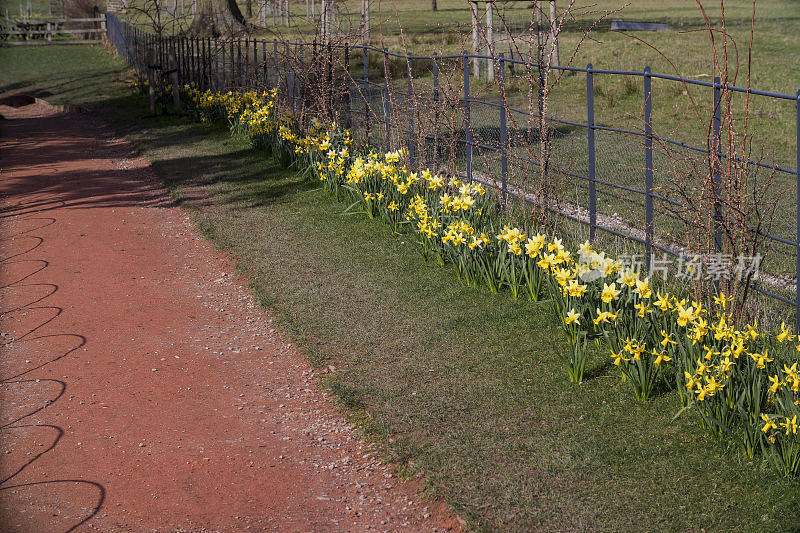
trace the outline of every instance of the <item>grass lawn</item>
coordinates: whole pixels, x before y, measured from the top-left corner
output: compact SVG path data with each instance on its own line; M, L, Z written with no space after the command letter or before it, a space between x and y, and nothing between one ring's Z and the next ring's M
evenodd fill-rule
M559 358L568 349L547 303L533 304L461 285L452 270L423 262L409 238L361 215L343 214L346 206L323 194L317 183L306 181L227 133L178 118L145 119L146 107L121 85L122 65L95 48L74 48L0 49L0 64L12 66L0 72L0 87L50 94L53 101L77 103L95 111L132 142L191 213L199 228L219 247L231 253L251 281L251 289L305 351L313 365L334 365L335 371L323 382L341 401L343 408L407 475L423 473L431 490L448 501L475 529L620 530L795 530L800 528L800 491L796 482L786 482L758 462L752 463L701 431L691 414L671 420L680 407L674 393L659 395L645 405L635 401L601 350L592 358L585 383L571 386ZM53 81L50 65L59 63L62 77Z

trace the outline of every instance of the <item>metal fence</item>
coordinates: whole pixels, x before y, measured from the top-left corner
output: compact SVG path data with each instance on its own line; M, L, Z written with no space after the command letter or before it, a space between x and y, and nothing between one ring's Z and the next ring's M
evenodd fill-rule
M389 150L406 147L411 164L446 170L494 187L505 201L508 197L534 203L528 183L534 174L552 177L558 189L547 209L592 240L604 237L624 239L633 250L640 252L647 269L658 253L681 257L687 232L708 230L689 227L678 213L687 205L668 192L682 174L675 169L677 160L692 166L715 153L719 162L727 158L721 114L723 96L746 95L753 100L753 121L760 122L771 134L769 146L749 145L760 157L737 158L754 177L769 182L768 196L776 211L770 233L750 226L772 245L771 259L762 265L762 276L750 286L760 293L794 308L796 323L800 330L800 292L796 282L800 266L800 178L796 169L800 166L800 91L794 95L725 85L718 79L705 81L651 72L649 68L628 71L554 66L554 72L563 74L564 92L550 98L551 106L543 116L534 103L540 95L526 93L526 79L539 65L515 59L471 54L416 56L360 45L254 39L231 40L187 37L159 38L107 14L108 37L125 60L142 74L149 68L164 72L177 70L178 81L218 90L275 87L300 123L313 116L339 121L350 129L359 142ZM679 105L690 103L690 95L700 107L699 115L709 117L708 132L685 128ZM475 58L494 65L497 80L490 84L470 77L470 65ZM535 126L540 119L549 122L549 143L539 143ZM711 228L721 206L715 205L705 214ZM658 133L653 124L671 123L670 135ZM549 145L548 157L537 157L538 148ZM712 240L719 247L720 235L715 233Z

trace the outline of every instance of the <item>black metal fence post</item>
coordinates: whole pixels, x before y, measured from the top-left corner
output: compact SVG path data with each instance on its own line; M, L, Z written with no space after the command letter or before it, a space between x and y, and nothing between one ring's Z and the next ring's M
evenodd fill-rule
M234 40L232 38L229 43L229 48L230 70L228 88L231 89L235 88L236 81L235 68Z
M391 107L389 85L388 49L384 47L384 113L386 133L386 150L391 152Z
M462 51L463 74L465 126L465 140L466 162L466 173L468 181L472 182L472 138L471 125L470 106L469 83L469 57L466 50Z
M228 49L228 61L226 61L223 66L226 71L226 84L223 90L229 89L233 89L235 85L235 75L234 68L235 58L233 48L233 39L225 43ZM230 63L230 69L228 69L228 62Z
M186 50L189 54L187 67L186 72L189 78L189 83L194 83L198 80L195 80L194 73L195 66L194 65L195 61L194 52L194 42L191 37L186 41Z
M407 71L408 101L409 125L409 136L407 140L407 146L409 153L409 162L413 168L415 165L417 151L415 129L415 119L416 105L412 79L411 62L410 56L406 53Z
M242 42L241 38L236 40L237 56L237 79L239 87L245 87L245 76L243 59L242 54ZM247 45L247 41L245 41L245 50Z
M201 52L203 68L203 74L201 82L198 86L199 89L205 89L209 86L208 80L210 77L210 71L211 71L209 59L210 52L206 38L200 38Z
M350 56L349 49L349 43L345 43L345 56L344 60L345 76L344 82L346 86L346 91L344 92L345 102L345 118L348 130L352 127L351 102Z
M219 45L219 40L215 38L214 40L215 72L215 89L221 92L224 83L222 79L223 72L220 67L221 59L221 53ZM224 65L224 61L222 64Z
M212 41L209 36L206 40L208 59L208 78L206 81L206 90L211 89L217 83L216 76L217 78L216 69L216 54L213 54Z
M795 276L796 280L795 311L795 331L800 331L800 89L796 94L796 190L796 233L795 237L796 247L796 272Z
M259 85L258 68L258 42L255 38L252 40L253 50L253 73L254 85L257 86Z
M184 43L185 42L184 38L178 38L177 45L178 49L177 54L178 55L177 59L179 67L178 68L178 79L181 84L185 83L184 60L184 55L183 51Z
M317 58L317 42L316 37L312 43L312 49L311 74L313 82L311 83L319 84L319 68Z
M267 53L266 40L262 39L261 44L262 42L262 58L263 66L262 64L263 76L263 83L267 86L269 86L268 72L267 67Z
M363 92L365 109L364 110L365 133L366 139L366 144L369 145L370 141L370 128L371 122L370 118L371 112L371 103L369 81L368 58L368 51L366 46L363 46L363 85L364 83Z
M195 54L194 41L191 37L188 42L189 52L189 58L190 62L188 71L189 77L192 83L196 82L195 74L196 68L195 61L196 63Z
M202 86L202 65L201 38L194 38L194 49L196 57L195 60L196 69L195 74L195 81L198 87Z
M507 119L507 113L505 93L504 72L505 67L504 54L500 52L498 60L498 82L500 94L500 139L501 147L500 151L501 157L501 188L504 212L507 208L507 183L508 161L507 162L509 144L508 140Z
M192 38L178 37L175 41L178 51L178 62L179 68L182 72L180 78L183 83L194 83L194 79L192 59L193 52L199 53L199 43L196 51L193 48ZM199 70L199 61L197 67Z
M293 77L292 68L290 62L290 48L289 43L287 40L284 44L284 51L285 55L284 62L284 69L286 81L286 94L287 99L291 101L292 105L294 101L293 86Z
M596 191L595 158L595 144L594 111L593 78L592 64L590 62L587 66L587 139L588 157L589 201L589 207L590 241L594 241L596 234ZM539 119L544 120L544 116Z
M186 39L186 45L189 56L188 75L190 83L197 84L197 72L199 68L198 64L197 49L197 44L194 38L191 37Z
M438 55L434 51L432 60L433 88L434 116L434 123L436 130L434 134L433 145L433 165L434 171L438 170L439 142L439 127L440 109L439 102L440 98L439 91L439 78Z
M202 69L202 74L200 82L198 85L200 88L204 88L208 85L207 81L209 77L209 70L208 57L208 51L206 45L206 39L201 37L200 42L201 47Z
M250 40L247 36L244 41L244 50L242 54L244 68L240 74L242 80L244 80L247 85L251 85L248 79L250 75L250 68L247 66L249 55ZM241 40L240 42L240 48L241 46Z
M715 226L714 233L714 247L716 252L720 252L722 248L722 240L721 223L722 215L720 199L720 187L721 177L720 170L721 148L720 136L721 124L721 85L719 77L714 77L714 107L712 148L713 152L712 158L713 166L714 211Z
M278 43L277 39L273 39L273 59L272 63L275 73L275 81L274 88L280 90L280 77L278 65Z
M304 69L304 46L301 41L298 46L298 58L300 77L298 83L296 75L295 80L299 87L297 92L300 100L299 104L300 116L303 117L306 103L306 87L307 75Z
M651 71L649 66L645 66L643 79L644 85L644 115L645 137L645 199L646 203L645 234L645 263L646 271L650 273L652 249L652 243L654 231L653 218L653 197L652 193L653 183L653 161L652 138L652 103L651 80Z
M206 83L205 79L208 75L209 67L206 60L207 54L206 42L204 38L199 38L199 47L201 59L202 69L203 74L197 85L198 89L202 89L205 87ZM181 38L182 42L185 39Z
M221 54L221 64L222 84L219 90L224 91L227 85L226 60L226 48L224 40L220 48ZM219 43L219 41L216 42Z
M194 43L192 38L184 39L185 43L185 47L187 55L187 67L186 71L187 79L190 83L196 83L195 74L195 52Z
M332 121L334 118L333 95L333 55L332 44L329 40L327 44L328 59L327 64L327 101L328 113Z

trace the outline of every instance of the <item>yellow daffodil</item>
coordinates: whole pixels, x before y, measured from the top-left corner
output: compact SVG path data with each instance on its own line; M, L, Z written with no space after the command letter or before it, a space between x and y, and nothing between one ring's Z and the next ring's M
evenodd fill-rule
M778 342L782 343L787 340L791 341L794 340L795 336L791 334L783 321L781 324L781 332L776 338Z
M606 311L601 311L598 307L596 311L597 316L596 317L593 321L595 325L599 325L602 321L602 323L607 323L609 318L609 313Z
M541 258L537 263L539 267L546 271L550 269L550 267L554 266L554 254L543 254Z
M659 367L662 362L663 361L667 361L667 362L672 360L671 357L666 354L658 352L654 347L652 350L652 354L657 357L654 359L653 364Z
M637 279L635 283L636 283L636 287L634 290L634 292L644 299L648 299L652 296L652 292L649 286L649 282L647 279L643 280Z
M761 412L761 418L766 423L762 426L761 431L765 433L769 432L771 430L776 430L777 426L775 422L767 415Z
M648 314L652 312L651 308L648 304L642 303L638 303L633 305L637 312L637 317L644 318Z
M728 297L726 297L724 292L721 292L719 296L719 297L714 296L714 300L715 304L720 305L723 311L725 311L727 306L727 303L731 302L734 298L732 296Z
M662 335L662 339L660 342L661 346L666 348L670 344L676 345L677 343L678 342L672 340L669 335L666 331L662 329L660 332L661 337Z
M533 258L539 255L545 243L545 238L542 234L538 234L532 238L529 238L526 243L526 253L529 257Z
M757 327L757 322L753 322L755 323L753 325L747 324L747 328L746 335L750 337L752 341L753 340L756 340L759 336L759 334L756 329Z
M689 321L693 318L693 314L694 310L693 307L685 308L681 305L679 303L677 307L678 315L676 321L679 326L685 327Z
M571 279L566 286L569 296L574 297L583 297L587 290L587 286L581 284L575 279Z
M774 376L769 376L769 380L771 383L769 390L771 393L775 394L782 385L782 382L777 374Z
M580 324L579 319L579 315L574 309L570 309L570 310L566 315L564 319L565 324L569 325L570 324L574 323L578 326Z
M705 354L704 358L706 359L704 360L712 360L713 356L720 355L720 352L714 350L713 347L708 346L704 346Z
M663 295L658 291L656 300L653 304L661 310L665 312L671 308L670 299L670 295L668 294Z
M686 387L689 391L693 389L697 386L702 386L702 378L696 378L690 374L686 371L684 371L684 375L687 381L686 383Z
M765 349L763 353L751 353L750 355L752 359L756 362L757 368L761 369L765 369L765 363L771 362L775 359L768 357L768 349Z
M619 295L621 291L617 289L615 283L613 282L609 285L604 283L603 289L601 295L601 300L605 303L609 303L616 299Z
M797 434L798 427L797 420L797 415L793 415L795 416L791 419L787 418L782 422L780 424L781 427L785 428L785 435L793 434Z

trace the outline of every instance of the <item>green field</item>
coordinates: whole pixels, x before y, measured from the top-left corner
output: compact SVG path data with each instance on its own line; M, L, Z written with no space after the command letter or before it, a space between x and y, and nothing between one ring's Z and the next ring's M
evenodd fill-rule
M559 355L568 349L546 303L532 304L461 285L452 270L424 262L409 239L364 216L341 216L346 207L325 195L316 184L300 178L225 131L177 118L146 119L146 104L126 90L124 66L98 47L52 47L45 49L0 49L0 92L11 90L41 95L54 102L78 104L102 117L145 156L204 233L218 246L232 254L264 306L276 314L287 334L300 344L314 366L334 365L336 371L322 382L340 399L343 408L405 476L422 474L430 491L443 498L477 530L795 530L800 527L800 493L795 482L784 481L759 462L742 458L733 446L705 435L690 412L672 420L680 406L674 394L665 393L644 404L636 402L602 352L593 354L584 384L569 386Z

